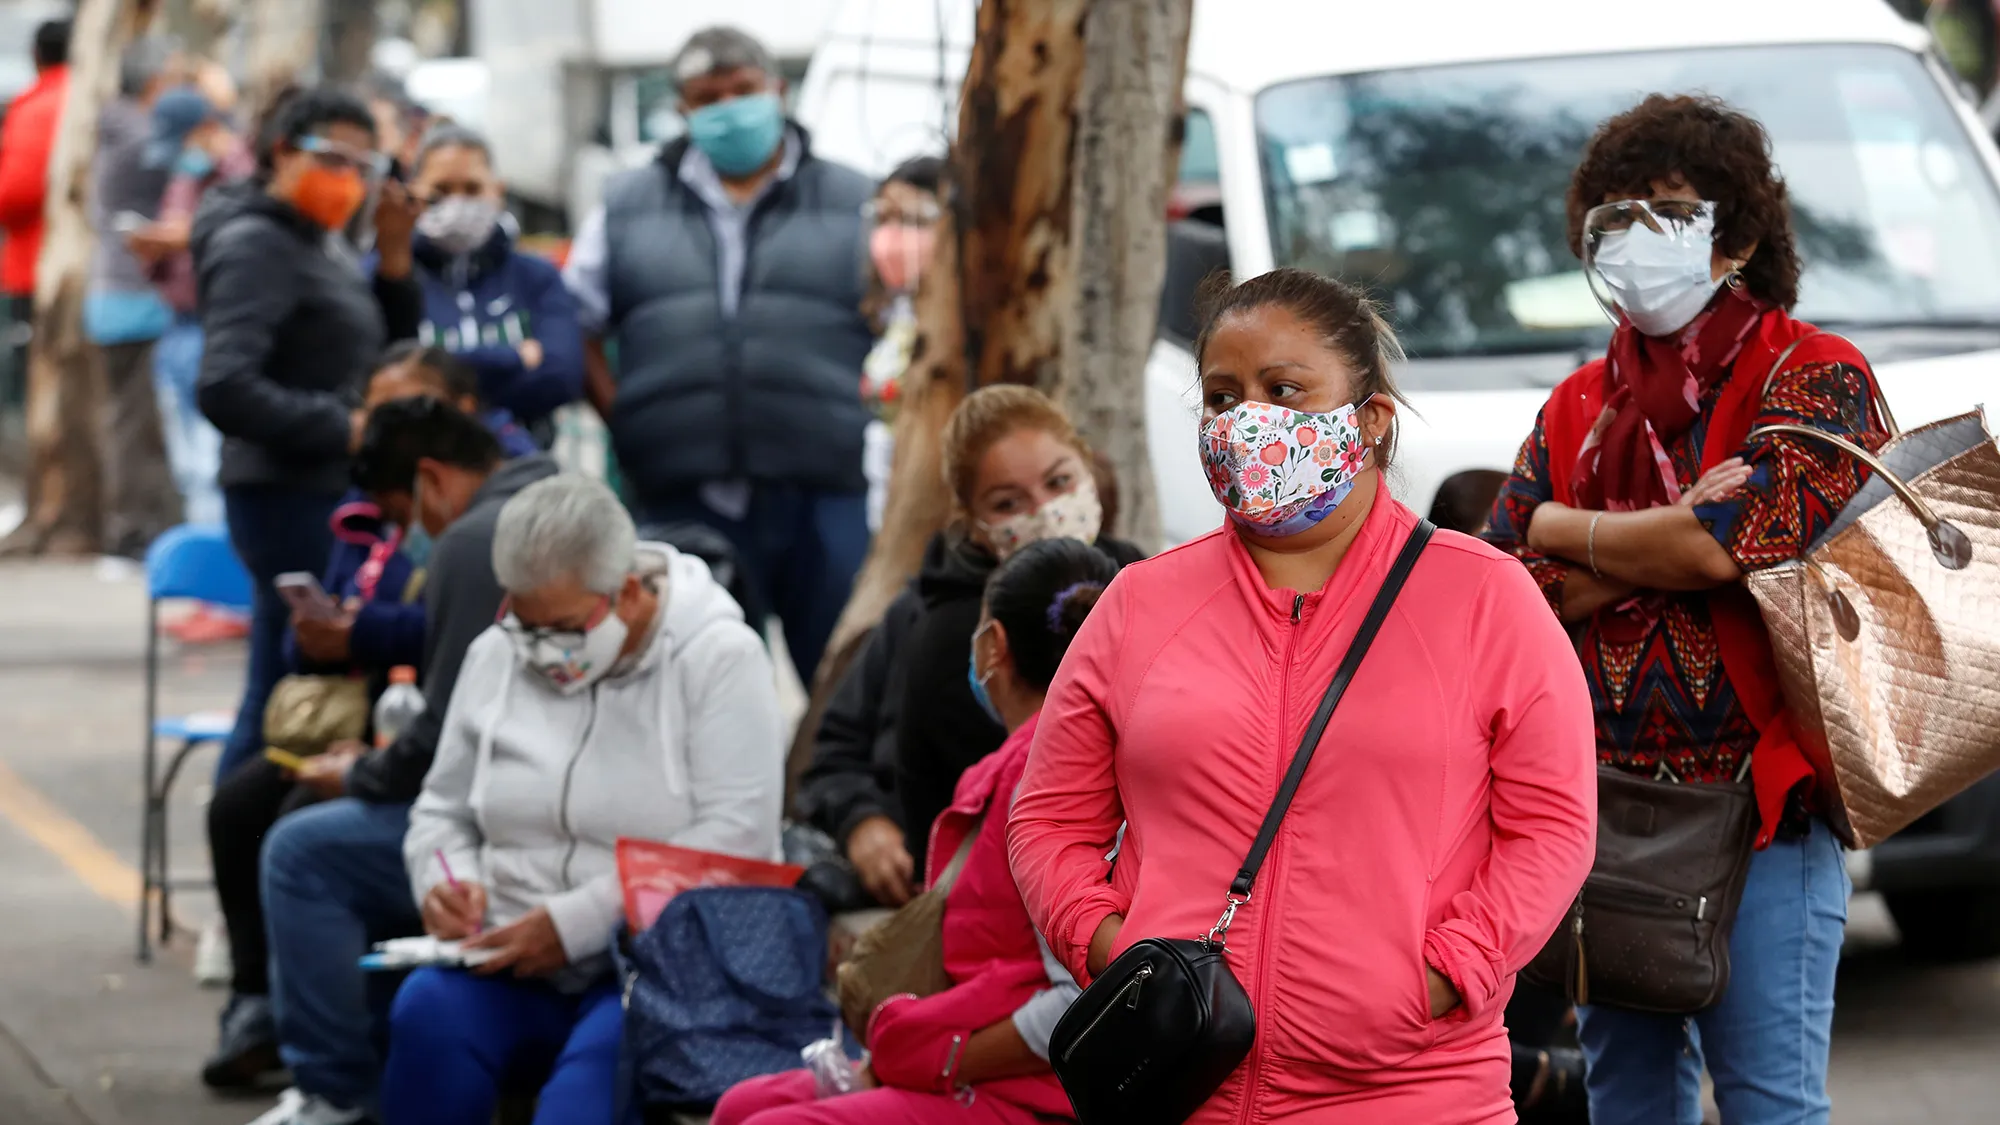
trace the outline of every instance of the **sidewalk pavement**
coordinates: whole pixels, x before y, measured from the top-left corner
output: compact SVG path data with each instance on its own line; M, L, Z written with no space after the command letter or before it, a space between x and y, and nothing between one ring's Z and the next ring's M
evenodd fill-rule
M144 592L135 567L92 563L0 563L0 856L8 924L0 927L0 1122L23 1125L243 1125L270 1104L270 1098L224 1101L199 1083L199 1063L212 1044L222 993L198 989L190 974L193 934L183 933L147 967L135 962L142 714ZM162 709L171 712L231 708L241 682L241 645L180 651L167 642ZM214 756L206 750L192 758L175 794L170 820L172 869L182 873L206 873L203 810ZM176 894L175 916L191 928L213 913L213 898L205 892Z

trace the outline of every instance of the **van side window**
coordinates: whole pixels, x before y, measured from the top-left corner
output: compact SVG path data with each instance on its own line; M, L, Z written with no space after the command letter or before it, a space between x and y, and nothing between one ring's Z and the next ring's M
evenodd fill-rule
M1173 220L1190 219L1209 223L1218 227L1223 225L1219 158L1213 120L1206 110L1190 108L1183 119L1183 136L1177 179L1170 198L1169 217Z

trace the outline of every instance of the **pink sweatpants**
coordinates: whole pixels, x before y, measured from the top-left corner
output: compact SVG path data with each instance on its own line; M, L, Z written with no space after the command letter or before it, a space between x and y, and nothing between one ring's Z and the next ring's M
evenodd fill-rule
M728 1091L716 1106L710 1125L965 1125L1037 1125L1042 1119L1024 1109L992 1099L974 1097L969 1105L941 1095L882 1088L821 1100L816 1098L812 1073L800 1070L744 1081Z

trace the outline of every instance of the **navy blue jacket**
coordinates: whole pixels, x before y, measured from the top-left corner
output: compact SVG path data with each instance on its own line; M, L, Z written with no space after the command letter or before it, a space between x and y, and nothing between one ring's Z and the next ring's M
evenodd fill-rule
M584 378L582 336L575 305L554 264L537 256L516 251L510 233L501 228L482 249L459 259L445 254L420 236L414 240L413 249L424 300L424 317L418 336L423 342L444 348L469 363L477 371L482 402L507 410L524 425L534 426L558 408L581 398ZM526 369L517 350L520 344L531 337L542 347L542 362L533 370Z
M297 650L295 636L288 628L285 638L285 664L291 671L324 674L360 672L377 678L396 666L422 667L425 624L424 606L411 582L421 580L421 572L400 549L386 559L374 595L358 609L349 637L349 661L346 668L311 666ZM362 596L356 579L375 545L388 534L387 526L366 494L355 488L344 497L335 515L336 542L320 579L322 587L338 602ZM484 419L499 439L504 456L511 460L539 452L531 437L501 411L489 411Z

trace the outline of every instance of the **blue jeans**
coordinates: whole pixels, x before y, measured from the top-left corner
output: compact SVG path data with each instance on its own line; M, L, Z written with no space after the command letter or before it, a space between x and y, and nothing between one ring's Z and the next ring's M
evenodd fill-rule
M403 860L402 844L408 823L408 806L376 804L345 797L287 815L267 834L263 854L263 893L269 950L271 995L282 1057L300 1090L346 1108L372 1108L381 1078L377 1015L386 1005L386 992L371 1003L371 987L385 989L393 983L379 974L363 974L357 963L375 941L422 932Z
M822 652L845 605L869 544L865 493L827 493L793 485L761 483L754 485L749 510L741 521L710 509L693 490L678 495L644 498L638 507L645 523L696 522L716 529L732 542L758 605L743 607L755 627L765 614L775 613L783 625L787 648L802 680L811 685Z
M153 346L153 372L167 454L175 482L183 499L185 518L189 523L221 523L224 519L223 499L217 480L222 436L200 411L196 399L196 386L203 350L203 335L198 317L182 316Z
M1700 1125L1700 1073L1706 1060L1724 1125L1824 1125L1830 1115L1827 1081L1836 974L1851 890L1841 846L1825 824L1815 821L1807 839L1775 842L1752 859L1743 899L1730 940L1731 982L1720 1004L1688 1019L1596 1006L1579 1008L1579 1036L1588 1064L1587 1084L1592 1125Z
M233 486L223 491L228 531L234 550L250 575L253 596L245 686L236 722L215 769L218 782L263 748L264 709L274 685L285 674L284 641L290 620L290 611L272 586L278 575L299 570L319 575L327 564L334 541L329 521L341 497L271 485Z
M620 991L615 981L606 981L579 995L563 995L543 982L476 976L457 970L426 968L412 972L394 1001L389 1059L383 1079L381 1100L383 1125L490 1125L504 1080L511 1086L521 1075L546 1075L533 1125L614 1125L623 1016Z

